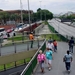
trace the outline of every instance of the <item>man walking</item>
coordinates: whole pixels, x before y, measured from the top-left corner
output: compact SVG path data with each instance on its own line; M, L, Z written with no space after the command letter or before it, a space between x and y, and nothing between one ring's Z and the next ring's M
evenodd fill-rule
M73 49L74 43L73 37L72 36L69 42L69 49L71 53L73 53Z
M33 42L34 38L33 33L32 31L29 35L29 38L31 42L31 48L33 48Z
M65 62L65 66L67 71L70 72L71 65L72 59L73 61L72 55L71 55L69 50L68 49L67 54L66 53L63 59L63 62Z

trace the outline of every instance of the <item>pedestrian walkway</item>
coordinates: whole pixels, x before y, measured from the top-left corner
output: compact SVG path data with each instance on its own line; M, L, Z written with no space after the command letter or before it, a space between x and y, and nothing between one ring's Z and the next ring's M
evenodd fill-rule
M69 74L67 73L65 67L65 63L63 61L63 57L66 52L68 49L68 44L64 42L58 42L58 49L57 53L54 53L53 56L54 57L52 63L52 68L49 72L48 67L48 66L49 65L45 64L45 73L42 74L40 71L40 67L38 66L33 74L34 75L75 75L75 51L74 52L72 55L73 55L73 60L71 68L71 73ZM74 49L75 50L75 46Z
M44 27L39 31L39 35L44 34L50 34L51 33L48 27L48 25L44 25Z

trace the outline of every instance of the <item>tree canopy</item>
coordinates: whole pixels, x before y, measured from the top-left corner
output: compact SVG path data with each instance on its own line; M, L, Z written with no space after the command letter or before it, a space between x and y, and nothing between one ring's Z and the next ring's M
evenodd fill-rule
M53 17L53 13L48 10L44 9L42 10L40 7L39 9L38 7L37 12L32 12L34 13L30 15L30 18L32 22L35 22L41 20L46 20L54 18ZM5 21L11 20L12 22L12 20L16 21L19 20L20 21L21 19L21 15L15 13L13 14L9 14L9 13L4 11L1 9L0 8L1 13L0 11L0 21L4 21L5 24L7 22ZM28 14L23 13L22 15L23 17L23 21L26 22L27 22L29 18L28 19Z

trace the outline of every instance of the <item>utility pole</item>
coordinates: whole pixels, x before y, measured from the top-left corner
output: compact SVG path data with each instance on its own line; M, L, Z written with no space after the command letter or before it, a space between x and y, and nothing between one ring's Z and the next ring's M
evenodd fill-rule
M22 10L22 1L20 0L20 4L21 12L21 23L23 23L23 19Z
M30 27L30 31L31 33L32 29L30 22L30 9L29 4L29 0L27 0L28 2L28 10L29 22L29 27L30 25L29 29Z
M42 20L42 8L40 11L40 20ZM43 1L40 1L40 9L41 7L41 2Z
M46 20L46 8L44 14L45 12L44 16L45 14L45 22ZM45 4L44 7L45 9Z

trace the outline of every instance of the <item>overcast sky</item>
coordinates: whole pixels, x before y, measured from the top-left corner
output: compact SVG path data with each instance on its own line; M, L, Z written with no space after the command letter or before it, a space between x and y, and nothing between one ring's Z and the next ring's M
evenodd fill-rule
M34 11L35 13L40 6L41 8L42 9L47 9L53 13L55 14L64 13L70 11L75 12L75 0L29 0L29 4L30 2L29 6L30 4L30 9ZM7 10L15 10L20 9L20 0L0 0L0 9ZM27 5L28 7L28 1L27 3L28 0L21 0L22 2L22 7L25 11L26 10L28 9Z

